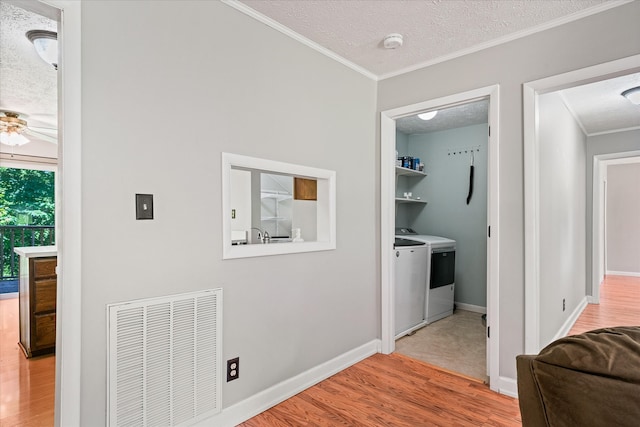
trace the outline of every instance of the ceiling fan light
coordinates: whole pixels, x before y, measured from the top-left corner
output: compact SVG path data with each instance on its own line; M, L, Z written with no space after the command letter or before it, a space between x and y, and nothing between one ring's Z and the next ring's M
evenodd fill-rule
M44 61L52 65L57 71L58 55L58 50L57 33L51 31L39 30L33 30L26 33L27 38L32 42L37 53Z
M418 114L418 117L423 120L427 121L432 119L437 115L438 111L439 110L435 110L429 112Z
M640 86L632 88L631 88L621 93L621 95L628 99L630 102L636 105L640 105Z
M0 143L11 146L20 146L30 142L27 138L20 134L15 132L0 132Z

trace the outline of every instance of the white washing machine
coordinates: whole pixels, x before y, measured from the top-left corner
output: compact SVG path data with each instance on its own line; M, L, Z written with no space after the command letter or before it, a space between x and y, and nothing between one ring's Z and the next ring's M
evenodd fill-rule
M431 323L453 314L455 283L455 258L456 244L455 240L433 235L421 235L410 228L396 228L396 237L413 240L426 243L427 249L427 285L425 307L425 320L427 324Z

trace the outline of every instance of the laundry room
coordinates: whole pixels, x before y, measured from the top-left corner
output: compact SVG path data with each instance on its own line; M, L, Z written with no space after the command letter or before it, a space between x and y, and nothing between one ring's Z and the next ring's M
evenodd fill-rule
M489 100L485 99L396 119L396 192L395 197L396 255L396 351L481 380L486 380L487 247L488 153L489 136L488 113ZM424 241L430 255L419 255L413 265L400 263L399 256L405 241ZM417 307L423 304L424 309L410 320L406 317L409 299ZM410 293L409 288L422 290L420 283L425 283L426 293ZM426 278L422 279L420 269L426 267ZM410 246L418 252L419 246ZM414 272L407 276L408 269Z

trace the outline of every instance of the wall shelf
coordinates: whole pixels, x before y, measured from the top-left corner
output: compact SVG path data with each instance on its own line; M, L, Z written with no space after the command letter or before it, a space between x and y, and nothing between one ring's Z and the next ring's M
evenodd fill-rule
M404 168L396 165L395 170L396 176L418 176L423 177L428 175L425 172L419 171L412 169Z
M421 200L416 199L404 198L400 197L396 197L395 200L396 203L408 203L423 204L427 204L427 201L425 200L419 199Z

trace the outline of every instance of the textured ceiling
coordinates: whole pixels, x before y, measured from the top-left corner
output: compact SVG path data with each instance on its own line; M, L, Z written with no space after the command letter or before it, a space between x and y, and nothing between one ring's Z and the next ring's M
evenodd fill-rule
M440 0L240 0L244 4L378 77L383 77L513 38L531 31L613 6L616 2L601 0L468 0L462 1ZM390 50L382 46L383 37L391 33L401 33L404 37L404 44L401 48Z
M344 63L374 78L382 79L513 39L620 5L625 2L595 0L398 0L222 0L264 22L276 22L290 34L302 40L306 39L330 52ZM621 78L563 91L566 103L573 112L587 135L640 126L639 109L620 96L623 89L639 85L632 82L635 77ZM398 129L408 134L430 132L487 122L487 102L477 102L442 110L432 121L423 121L414 116L396 121ZM384 49L382 40L388 33L401 33L405 37L403 46L394 50Z
M566 103L574 113L586 134L591 135L621 129L640 128L640 106L634 105L620 94L625 90L640 86L640 73L636 73L572 88L561 91Z
M234 7L242 9L247 5L287 28L289 33L295 32L342 57L338 59L352 64L369 76L382 77L416 68L507 40L534 30L557 24L560 20L596 12L622 3L615 1L592 0L466 1L439 0L421 1L389 0L333 1L293 0L281 1L243 0L222 0ZM57 125L57 72L37 56L25 33L33 29L57 30L57 22L15 6L28 4L23 2L0 0L0 109L20 112L31 127L55 129ZM562 91L565 99L588 134L638 127L640 107L633 106L618 94L626 88L639 85L638 75ZM486 105L473 103L442 111L430 122L403 120L398 126L406 126L407 133L420 133L486 122ZM405 35L403 48L392 50L382 48L382 38L390 32L399 32Z
M640 106L633 104L621 95L623 91L635 87L640 87L640 73L636 73L566 89L559 91L565 104L572 113L586 135L595 135L615 131L640 128ZM426 121L419 119L417 115L401 118L396 121L397 130L407 134L418 134L439 131L488 122L488 101L477 101L440 110L433 120Z
M29 127L57 128L57 73L53 67L42 60L37 54L32 44L25 35L27 31L37 29L57 32L57 22L5 2L0 2L0 110L7 110L20 113L22 118L26 119Z
M489 103L486 99L439 110L433 119L427 121L420 119L417 115L401 118L396 120L396 129L401 132L407 134L420 134L445 130L484 123L488 123L488 109Z

